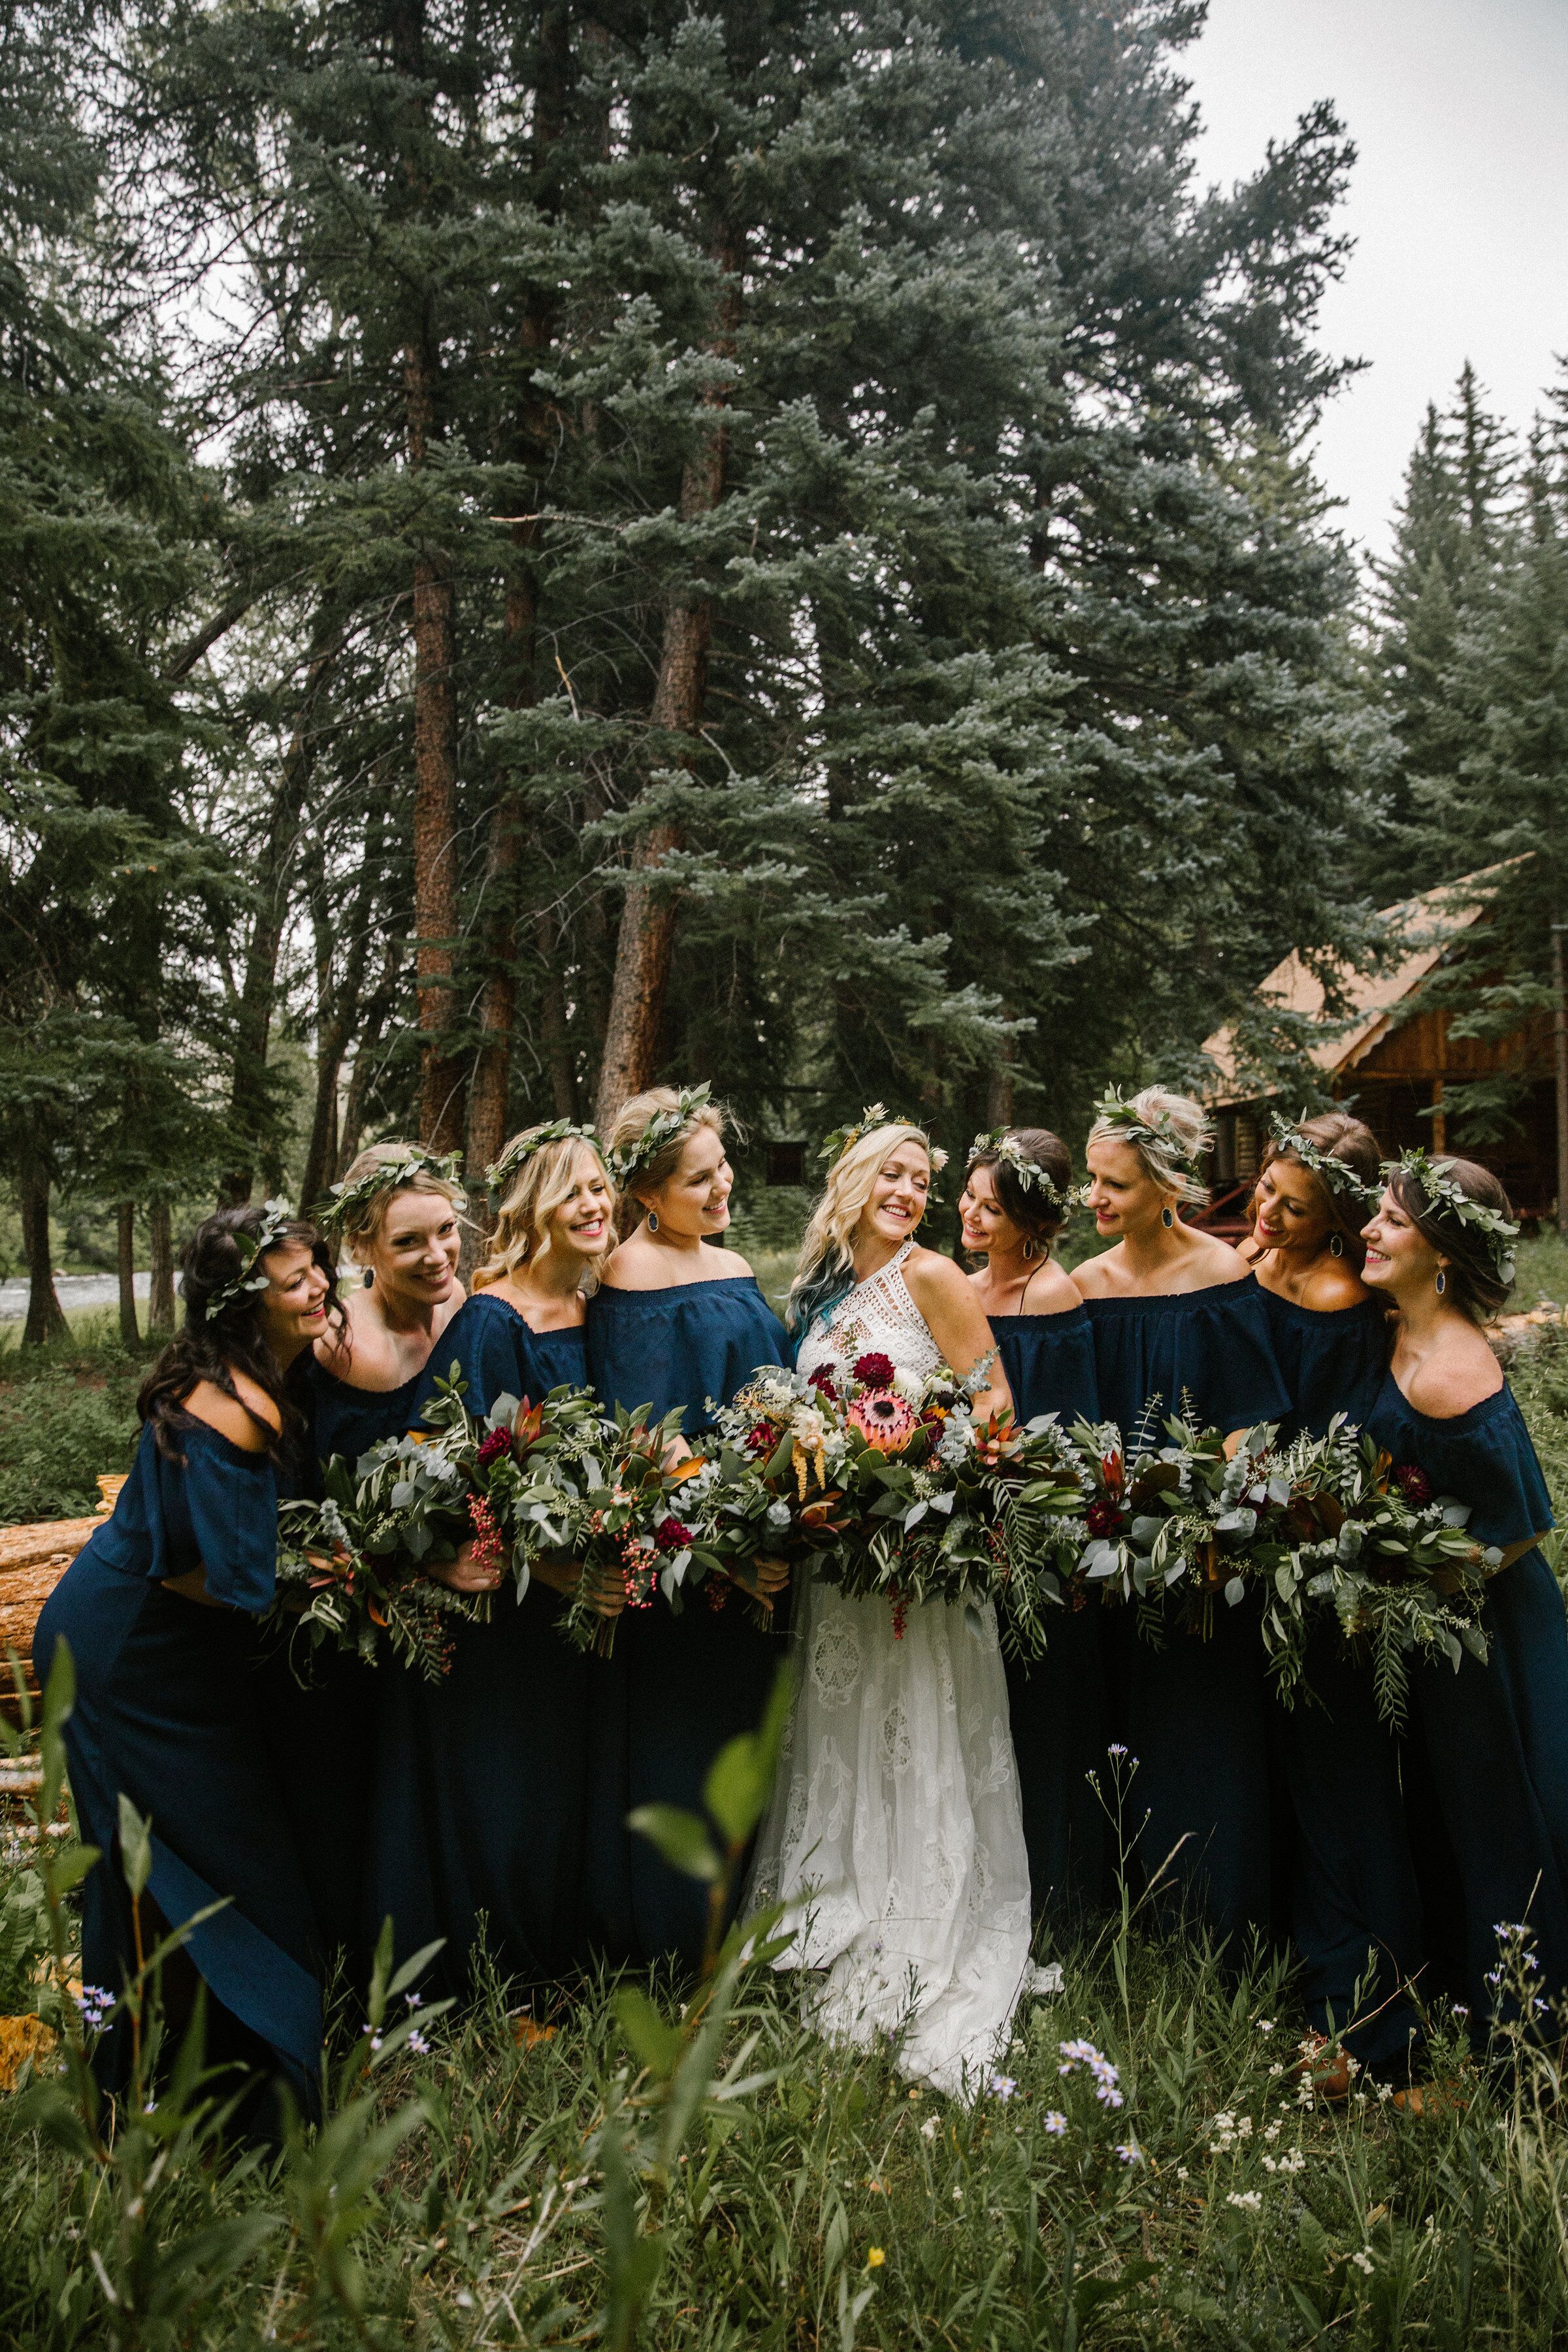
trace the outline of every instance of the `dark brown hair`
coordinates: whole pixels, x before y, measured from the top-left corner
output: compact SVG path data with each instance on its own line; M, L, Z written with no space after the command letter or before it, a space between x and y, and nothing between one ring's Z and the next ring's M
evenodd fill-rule
M969 1168L984 1167L991 1171L996 1199L1005 1213L1046 1257L1065 1220L1065 1209L1056 1206L1043 1191L1024 1181L1007 1156L991 1146L974 1153ZM1016 1126L1005 1131L1024 1157L1038 1165L1058 1195L1065 1199L1072 1185L1072 1163L1066 1145L1052 1131Z
M1499 1239L1465 1222L1449 1204L1432 1202L1415 1173L1399 1167L1388 1178L1394 1199L1430 1245L1447 1259L1446 1284L1449 1298L1478 1326L1497 1315L1514 1287L1511 1274L1506 1281L1499 1272ZM1444 1157L1430 1163L1441 1175L1471 1200L1511 1221L1514 1213L1500 1180L1481 1165L1466 1160Z
M1342 1162L1375 1200L1383 1161L1376 1139L1364 1123L1346 1111L1331 1111L1297 1122L1297 1131L1323 1156ZM1363 1267L1366 1248L1361 1235L1372 1205L1353 1193L1336 1191L1289 1146L1271 1138L1262 1152L1259 1174L1280 1158L1307 1169L1331 1220L1331 1233L1340 1235L1345 1260L1357 1273Z
M261 1259L247 1261L235 1236L260 1234L265 1210L260 1203L218 1211L198 1225L184 1251L180 1291L184 1308L184 1324L162 1353L140 1389L137 1407L142 1422L152 1423L160 1451L174 1461L183 1458L184 1403L197 1385L207 1381L242 1407L265 1436L275 1462L297 1448L303 1435L303 1418L266 1342L259 1322L259 1294L244 1289L209 1315L208 1300L259 1266L271 1249L285 1244L303 1244L328 1278L327 1314L335 1323L344 1320L332 1252L316 1226L305 1219L292 1219L283 1225ZM234 1381L237 1370L254 1381L279 1409L280 1435L246 1404Z

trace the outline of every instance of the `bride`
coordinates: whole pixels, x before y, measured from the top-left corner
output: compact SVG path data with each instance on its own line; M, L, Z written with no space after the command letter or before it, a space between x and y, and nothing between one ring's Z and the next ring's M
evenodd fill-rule
M1003 1664L991 1605L973 1632L962 1608L931 1603L910 1610L900 1639L885 1598L849 1599L814 1576L796 1602L798 1687L773 1803L760 1839L753 1886L759 1899L784 1902L795 1941L776 1965L826 1972L805 1997L806 2021L831 2038L868 2046L880 2032L896 2035L900 2070L954 2095L984 2088L1029 1971L1029 1885ZM921 1377L943 1361L957 1375L990 1371L973 1406L977 1421L1010 1401L972 1284L951 1260L914 1242L941 1157L914 1125L883 1122L879 1105L843 1141L805 1234L786 1318L800 1339L797 1368L805 1376L880 1353L901 1373Z

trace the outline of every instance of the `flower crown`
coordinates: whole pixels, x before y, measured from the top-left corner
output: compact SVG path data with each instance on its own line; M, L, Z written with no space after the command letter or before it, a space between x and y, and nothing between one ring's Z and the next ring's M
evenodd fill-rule
M1154 1145L1188 1167L1195 1167L1196 1156L1192 1142L1181 1134L1168 1114L1155 1111L1145 1117L1129 1101L1124 1100L1118 1087L1112 1087L1094 1103L1094 1124L1113 1129L1129 1145Z
M890 1116L880 1102L865 1107L858 1121L831 1132L823 1141L818 1155L830 1171L862 1137L881 1126L891 1125L907 1127L923 1135L925 1130L921 1121ZM948 1155L941 1147L927 1144L932 1171L938 1172L946 1165Z
M1434 1211L1446 1211L1481 1237L1482 1245L1500 1285L1510 1286L1515 1276L1515 1260L1510 1244L1520 1234L1519 1223L1505 1217L1500 1211L1472 1199L1423 1151L1414 1148L1404 1152L1398 1160L1384 1163L1384 1174L1404 1173L1415 1179Z
M654 1112L641 1136L633 1142L608 1155L607 1165L618 1190L627 1191L641 1169L647 1167L699 1111L710 1105L711 1082L704 1082L695 1088L679 1088L675 1108Z
M1069 1184L1065 1192L1058 1187L1043 1167L1026 1155L1016 1137L1008 1129L1001 1129L977 1135L970 1150L968 1165L972 1168L982 1154L991 1154L1006 1162L1026 1190L1040 1191L1049 1209L1062 1216L1068 1215L1079 1200L1077 1189Z
M517 1138L486 1171L486 1183L492 1191L500 1192L514 1179L531 1158L549 1146L570 1139L583 1140L597 1153L602 1147L594 1125L580 1125L563 1116Z
M258 1260L282 1238L288 1227L296 1221L288 1201L277 1197L264 1202L260 1229L254 1235L241 1229L231 1234L242 1262L239 1274L209 1296L202 1308L202 1319L210 1320L248 1293L260 1293L268 1287L269 1278L258 1266Z
M1363 1182L1345 1160L1325 1151L1310 1139L1300 1126L1293 1126L1278 1113L1270 1113L1270 1124L1279 1148L1288 1150L1320 1178L1331 1195L1341 1196L1371 1208L1375 1205L1380 1196L1379 1187Z
M332 1185L327 1197L312 1213L320 1224L342 1226L382 1193L407 1188L412 1177L427 1174L445 1183L457 1184L461 1158L459 1152L439 1155L416 1148L404 1157L377 1163L353 1181ZM452 1204L459 1210L467 1206L466 1196L458 1191Z

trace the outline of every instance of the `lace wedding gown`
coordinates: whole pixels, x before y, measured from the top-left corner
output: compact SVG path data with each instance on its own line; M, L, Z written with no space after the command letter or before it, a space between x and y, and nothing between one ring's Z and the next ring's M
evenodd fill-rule
M805 2020L827 2037L866 2046L883 2032L898 2035L900 2071L955 2095L981 2088L1005 2046L1012 2013L1031 1973L1029 1882L1005 1679L993 1607L984 1606L977 1635L960 1607L913 1605L898 1640L886 1598L851 1599L813 1576L798 1598L795 1653L799 1683L774 1796L760 1838L752 1887L758 1901L784 1901L795 1941L776 1965L826 1972L804 1996ZM924 1375L941 1361L940 1351L904 1281L902 1268L914 1244L908 1241L890 1263L848 1295L827 1325L815 1324L798 1352L803 1373L878 1350L907 1374Z

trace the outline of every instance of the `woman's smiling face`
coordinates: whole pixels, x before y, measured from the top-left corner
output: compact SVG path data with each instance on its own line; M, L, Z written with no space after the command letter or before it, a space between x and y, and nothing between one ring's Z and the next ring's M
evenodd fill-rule
M688 1239L700 1238L723 1231L731 1223L730 1200L734 1180L721 1135L704 1123L686 1140L678 1167L663 1183L637 1197L658 1215L659 1229Z
M400 1297L421 1307L443 1303L452 1294L460 1251L461 1234L457 1210L443 1194L409 1190L392 1193L375 1237L357 1252L358 1261L374 1275L375 1284L384 1296Z
M610 1186L599 1159L589 1146L581 1144L574 1165L574 1190L551 1214L548 1230L549 1245L590 1259L600 1256L612 1241Z
M1084 1199L1095 1216L1097 1231L1101 1236L1122 1235L1159 1221L1164 1208L1175 1206L1175 1195L1162 1191L1148 1173L1138 1152L1129 1145L1104 1139L1089 1143L1086 1156L1090 1179Z
M1281 1154L1270 1161L1258 1176L1252 1205L1254 1237L1262 1248L1284 1250L1306 1259L1315 1257L1324 1247L1334 1226L1319 1181L1306 1166Z
M326 1302L330 1287L328 1276L306 1243L286 1240L264 1253L259 1268L268 1277L267 1289L258 1295L261 1331L272 1353L283 1363L289 1360L327 1328Z
M1385 1188L1376 1211L1362 1231L1367 1252L1362 1277L1367 1285L1395 1296L1434 1286L1443 1260L1399 1202L1391 1188Z
M963 1247L973 1255L1012 1255L1023 1248L1026 1236L1004 1208L996 1195L994 1166L983 1165L971 1168L960 1202Z
M897 1145L879 1167L859 1223L860 1234L900 1244L913 1234L922 1218L929 1202L931 1180L931 1160L925 1146L910 1138Z

